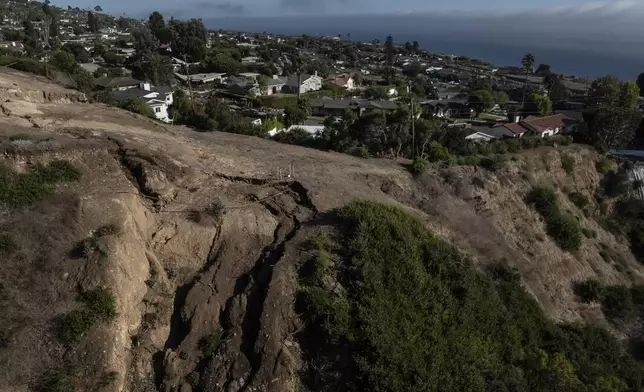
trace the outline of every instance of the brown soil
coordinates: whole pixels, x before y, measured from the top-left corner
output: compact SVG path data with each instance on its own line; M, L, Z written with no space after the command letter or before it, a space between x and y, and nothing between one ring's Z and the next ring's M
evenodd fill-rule
M603 321L597 308L581 304L572 292L572 282L595 276L610 282L628 282L642 278L642 270L624 245L575 208L562 191L566 188L582 191L591 197L600 179L593 166L595 153L581 148L570 150L579 163L571 176L562 171L557 149L546 149L523 154L497 174L471 168L438 169L414 179L399 162L354 157L279 144L268 140L216 132L205 134L177 126L168 126L104 105L84 103L85 97L28 75L4 70L0 75L0 162L22 172L28 164L65 158L83 173L81 182L58 186L55 195L28 208L0 211L0 233L10 233L20 250L2 261L0 307L12 338L0 351L0 391L27 391L45 371L65 363L76 365L78 390L131 391L303 391L300 376L307 365L296 337L303 323L293 308L304 243L320 228L328 212L358 197L401 205L426 220L427 225L484 264L506 260L520 269L525 285L554 319ZM561 202L578 216L584 226L597 230L598 239L587 239L577 254L564 253L548 238L538 215L523 201L532 183L550 181L557 185ZM71 349L58 342L54 328L56 317L79 307L78 293L101 286L110 288L117 302L117 318L96 328ZM106 258L76 258L69 250L95 230L108 224L118 227L119 233L99 239ZM604 242L621 254L622 272L599 256L599 244ZM219 199L226 208L221 219L207 215L208 207ZM22 132L34 136L32 141L9 142L9 137ZM204 337L221 342L206 354L203 349Z

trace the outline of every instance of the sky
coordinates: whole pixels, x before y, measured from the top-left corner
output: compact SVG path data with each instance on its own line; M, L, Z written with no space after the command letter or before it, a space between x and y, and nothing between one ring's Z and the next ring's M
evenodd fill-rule
M588 16L611 14L619 14L626 15L633 12L644 14L644 0L611 0L603 1L581 0L540 0L536 1L522 0L452 0L448 1L426 0L182 0L111 0L107 1L95 0L53 0L54 4L65 6L93 7L100 4L106 12L117 14L127 13L128 16L141 17L156 9L169 16L210 18L279 16L304 14L311 15L366 14L389 14L444 13L470 16L519 14L535 12L557 14L567 13Z

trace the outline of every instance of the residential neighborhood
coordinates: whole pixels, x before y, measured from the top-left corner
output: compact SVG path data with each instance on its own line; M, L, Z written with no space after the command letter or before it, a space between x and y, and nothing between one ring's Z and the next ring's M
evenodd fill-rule
M313 145L312 139L329 138L341 124L358 132L380 126L387 132L414 124L416 129L450 129L450 140L466 145L527 138L551 138L587 131L594 126L586 121L599 107L602 98L593 93L593 86L599 83L554 73L547 64L538 64L527 54L520 65L497 66L474 59L422 50L416 42L396 43L390 35L383 44L378 40L358 42L335 36L286 36L267 33L208 30L200 19L166 21L158 11L141 20L110 16L99 9L57 8L45 2L8 1L2 16L0 48L9 64L14 57L13 67L32 69L58 82L87 92L94 99L140 113L165 123L181 123L202 131L225 131L268 137L299 130L304 139L289 142ZM416 150L404 152L390 146L377 153L387 155L416 155ZM636 110L640 110L642 99L636 96ZM367 139L353 140L350 145L363 144ZM618 87L620 80L605 79Z

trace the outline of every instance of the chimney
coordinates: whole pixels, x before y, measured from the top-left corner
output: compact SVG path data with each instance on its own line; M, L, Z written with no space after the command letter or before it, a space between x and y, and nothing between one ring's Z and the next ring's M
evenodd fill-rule
M318 76L318 71L317 70L314 72L314 76Z
M514 124L515 123L519 123L520 121L520 117L519 115L515 115L513 119Z
M278 75L274 74L273 76L272 74L272 79L274 80L278 79Z
M144 82L140 84L140 88L143 90L148 91L150 91L150 83L148 82Z

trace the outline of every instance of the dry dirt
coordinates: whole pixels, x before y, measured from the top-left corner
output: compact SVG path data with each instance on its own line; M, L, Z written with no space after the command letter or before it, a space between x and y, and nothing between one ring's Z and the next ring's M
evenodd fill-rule
M304 391L299 375L305 365L296 334L303 324L293 307L303 243L315 232L329 211L359 197L402 205L425 220L430 228L472 255L481 265L505 260L519 268L525 285L552 318L568 321L603 321L598 308L582 304L572 293L572 282L596 276L611 283L641 280L643 272L626 247L575 208L562 191L566 188L579 190L591 197L600 179L593 165L597 155L586 149L569 150L578 159L572 176L562 171L558 149L545 149L523 154L497 174L471 168L438 169L414 179L398 161L356 158L232 134L195 132L184 127L164 125L111 107L85 103L85 96L18 72L0 70L0 163L20 171L30 164L65 158L84 174L80 182L59 186L54 196L26 209L0 211L0 232L8 232L18 241L18 255L3 261L0 277L4 293L0 300L7 325L13 328L8 346L0 349L0 391L27 391L44 371L65 362L80 365L81 390L130 391L193 391L189 381L199 374L199 391ZM543 221L523 200L532 184L543 181L555 183L564 206L579 216L583 226L597 230L597 239L585 239L581 250L575 254L563 253L545 234ZM77 293L100 286L107 287L116 295L117 319L95 329L72 349L59 344L52 326L56 317L78 307ZM108 256L92 260L71 257L74 245L108 223L119 228L119 233L99 239ZM600 243L607 244L623 255L621 269L599 256ZM201 341L207 336L217 336L221 342L211 356L202 354ZM220 221L203 213L216 200L222 200L226 212ZM22 133L34 136L34 141L9 142L9 136Z

